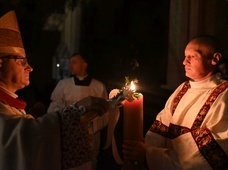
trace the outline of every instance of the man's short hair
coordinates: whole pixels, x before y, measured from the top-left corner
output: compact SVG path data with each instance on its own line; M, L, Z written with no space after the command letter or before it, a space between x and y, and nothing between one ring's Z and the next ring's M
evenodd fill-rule
M78 55L81 56L82 59L88 64L89 64L90 60L89 56L87 54L79 52L77 52L73 53L70 57L71 58Z
M224 51L221 41L216 37L212 35L205 34L203 35L199 35L193 38L192 40L196 40L201 43L207 45L211 47L213 51L213 53L216 53L217 52L222 54L223 56Z

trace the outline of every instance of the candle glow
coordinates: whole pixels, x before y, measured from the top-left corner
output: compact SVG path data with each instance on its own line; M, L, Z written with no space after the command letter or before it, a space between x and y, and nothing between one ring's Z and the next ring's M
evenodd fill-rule
M108 101L111 107L109 108L115 108L110 112L109 119L109 124L108 129L107 140L104 148L108 148L112 143L112 148L113 156L115 160L119 165L123 165L124 163L121 159L117 149L117 147L115 143L114 132L115 127L117 122L119 118L119 110L116 108L119 108L123 106L123 136L124 140L132 140L143 141L143 95L140 93L136 92L136 87L135 83L139 83L137 79L130 81L129 77L125 77L125 85L119 89L113 89L109 94L109 99Z
M136 91L136 87L133 81L131 81L130 90L134 92Z

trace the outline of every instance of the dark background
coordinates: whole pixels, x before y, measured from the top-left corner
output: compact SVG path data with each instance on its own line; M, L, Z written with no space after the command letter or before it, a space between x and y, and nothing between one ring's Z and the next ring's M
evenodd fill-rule
M98 79L106 84L108 92L114 88L119 88L124 85L124 76L130 76L130 78L137 78L139 81L139 91L143 93L144 97L144 110L145 114L144 127L146 133L155 116L162 108L166 99L169 95L169 91L163 90L158 91L160 85L166 83L168 47L169 0L96 0L85 3L82 2L82 13L80 43L80 51L84 52L91 57L90 72ZM0 0L0 11L1 16L6 12L13 8L16 12L26 52L33 70L30 77L31 82L29 86L17 92L28 104L26 109L29 110L35 103L40 102L46 106L41 110L37 116L43 115L50 102L50 95L58 80L52 78L52 59L60 42L61 31L48 31L42 29L48 17L51 13L57 13L64 14L64 9L65 1L61 0L55 0L51 1L45 0ZM99 163L99 169L116 169L120 168L113 160L110 148L105 152L101 152ZM119 149L121 149L122 137L122 115L116 129L116 138ZM134 67L135 60L139 63L139 67ZM105 142L105 128L102 137Z
M81 7L82 11L80 41L80 50L86 53L91 59L90 72L95 77L106 84L108 92L114 88L120 88L124 83L124 77L128 76L139 79L139 91L143 93L144 97L144 133L148 130L156 115L163 107L167 98L171 94L172 90L164 89L160 87L165 84L167 79L169 23L170 0L82 0ZM49 15L53 13L57 13L64 14L66 1L71 3L71 8L74 9L78 1L72 0L0 0L0 16L12 9L16 11L17 16L25 48L29 62L34 70L31 74L31 85L17 92L28 104L27 111L38 102L45 104L42 113L43 115L50 102L50 95L58 80L52 77L52 57L56 54L56 50L61 40L61 31L48 31L42 29ZM101 153L100 169L116 169L120 168L114 163L110 150ZM220 24L224 18L228 18L228 13L225 11L221 11L218 16L218 21L216 26L221 30L227 28ZM120 135L115 136L120 147L122 141L122 116L115 131ZM228 36L223 36L223 31L218 31L219 36L223 38ZM139 67L134 67L135 60L139 63ZM216 7L223 9L222 3ZM103 133L103 137L105 140L105 133ZM228 19L225 23L228 24ZM203 3L207 1L200 1Z
M105 83L109 92L113 88L118 88L124 84L124 77L137 78L139 81L139 90L144 93L146 102L147 100L146 93L151 92L153 88L158 89L161 84L165 84L166 80L168 48L167 44L168 40L169 6L169 0L111 0L109 1L103 0L97 1L82 1L82 13L80 43L80 51L84 51L91 58L90 71L95 77ZM61 0L55 0L51 1L43 0L0 0L0 12L1 16L6 12L12 9L16 11L25 49L31 65L34 69L31 75L31 82L29 86L18 92L22 98L28 102L27 109L31 108L36 102L41 102L48 106L50 102L50 95L58 80L52 78L52 58L56 51L56 49L60 42L61 31L48 31L42 29L48 17L51 13L57 13L64 14L65 1ZM139 67L134 68L134 63L135 59L139 63ZM70 2L76 2L72 6L72 10L78 2L73 0ZM154 94L158 93L155 89Z

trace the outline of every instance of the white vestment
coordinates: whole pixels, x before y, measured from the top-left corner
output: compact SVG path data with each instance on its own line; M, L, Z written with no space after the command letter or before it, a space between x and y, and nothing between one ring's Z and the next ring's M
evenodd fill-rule
M82 114L84 110L81 110L74 105L71 105L58 112L51 113L35 119L30 115L27 115L24 110L26 104L23 100L17 99L17 94L11 93L0 86L0 159L0 169L5 170L53 170L68 169L72 167L79 166L91 160L92 152L86 125L81 124L80 117L75 116Z
M52 101L48 109L48 112L51 112L59 110L67 106L77 102L82 99L89 96L100 97L107 99L107 91L105 85L101 82L93 78L92 79L89 85L85 86L86 85L75 85L74 77L70 77L72 78L67 78L59 81L57 85L52 93L51 98ZM106 126L108 122L108 113L105 114L101 116L99 116L94 119L93 119L91 124L92 126L91 130L93 134L92 143L91 143L93 148L94 154L93 159L80 167L75 168L73 169L82 170L86 169L91 170L96 168L97 156L99 151L100 143L100 134L99 130L100 130Z
M190 81L190 88L183 92L184 83L179 86L170 97L167 102L164 109L158 114L155 121L146 135L146 142L149 146L147 150L146 155L148 165L150 170L157 170L188 169L195 170L224 169L228 168L228 95L227 82L220 80L214 76L212 77L200 82L194 82ZM223 86L223 90L219 92L214 90L220 85ZM210 101L208 100L210 95L214 97L210 97ZM183 94L179 94L180 90Z

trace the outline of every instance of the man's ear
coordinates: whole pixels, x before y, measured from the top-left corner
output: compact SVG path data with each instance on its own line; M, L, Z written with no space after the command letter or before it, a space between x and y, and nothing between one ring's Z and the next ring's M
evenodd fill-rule
M213 54L212 65L217 65L218 64L222 57L221 53L215 53Z

